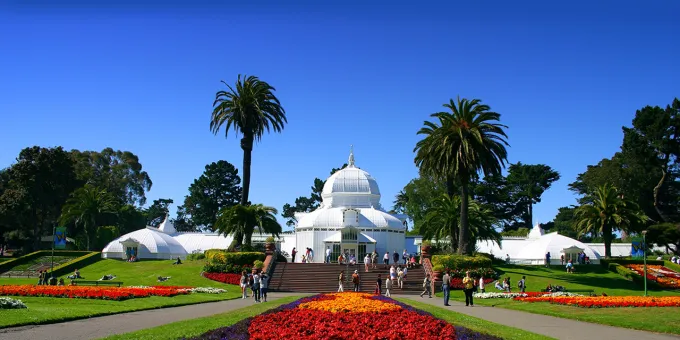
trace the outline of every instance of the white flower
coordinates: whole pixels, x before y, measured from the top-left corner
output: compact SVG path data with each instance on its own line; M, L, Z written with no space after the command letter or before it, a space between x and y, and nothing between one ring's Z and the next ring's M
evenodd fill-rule
M197 287L189 290L193 293L199 293L218 294L224 293L227 291L226 290L218 288L206 287Z
M472 297L482 299L503 298L527 297L527 294L517 293L505 293L489 292L487 293L474 293Z
M555 293L551 293L547 294L541 296L544 297L574 297L583 296L585 295L573 293L567 292L553 292Z
M18 300L6 297L0 297L0 309L18 309L27 308L27 306L20 300Z

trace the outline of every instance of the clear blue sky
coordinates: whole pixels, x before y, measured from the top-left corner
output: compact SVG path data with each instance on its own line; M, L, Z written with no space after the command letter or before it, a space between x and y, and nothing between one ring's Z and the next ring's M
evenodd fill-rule
M201 174L206 164L223 158L241 168L242 154L237 137L210 134L209 119L215 92L223 88L219 80L234 81L239 73L254 74L274 85L290 119L283 134L267 135L254 149L251 200L278 208L309 192L314 177L324 177L347 159L350 144L354 144L357 164L378 179L385 207L391 207L394 196L416 173L412 150L419 137L415 134L429 114L440 110L443 103L457 96L480 98L502 115L502 122L509 126L509 161L549 164L563 175L534 209L537 222L551 221L559 207L575 203L575 196L566 188L585 167L613 154L621 144L623 125L629 125L636 109L646 105L667 105L680 91L679 1L598 1L556 2L544 1L476 1L474 5L413 2L372 2L344 1L325 6L326 1L285 1L285 6L272 1L258 1L258 6L226 2L199 2L192 6L168 2L88 6L72 1L49 5L53 1L3 1L0 8L0 167L10 166L21 149L33 145L95 150L111 147L136 152L154 182L147 199L171 198L180 204L192 180Z

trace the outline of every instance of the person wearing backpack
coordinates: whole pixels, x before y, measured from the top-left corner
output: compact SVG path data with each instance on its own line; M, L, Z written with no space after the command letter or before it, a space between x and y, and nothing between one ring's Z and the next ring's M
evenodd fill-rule
M423 295L427 294L429 298L432 298L431 289L431 285L430 274L426 274L426 276L423 281L423 286L424 290L420 295L421 299L423 296Z
M520 293L525 293L526 285L526 278L524 275L521 280L518 281L518 287L520 291Z

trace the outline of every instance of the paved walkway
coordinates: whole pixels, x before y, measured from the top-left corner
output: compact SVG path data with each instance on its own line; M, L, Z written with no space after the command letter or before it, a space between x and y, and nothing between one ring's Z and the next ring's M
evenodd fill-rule
M46 325L32 325L0 329L0 340L39 340L43 339L58 340L83 340L96 339L112 335L130 332L155 327L174 322L214 315L250 306L254 304L252 299L237 299L191 305L117 314ZM298 293L268 293L269 301L274 301L283 297L305 295Z
M467 307L461 302L450 300L451 307L443 307L443 299L435 297L430 299L403 295L404 296L393 295L393 297L405 298L429 304L496 323L521 329L558 339L569 339L582 340L586 339L611 340L631 339L640 340L679 340L680 337L668 334L661 334L603 325L549 316L518 311L496 307L479 306ZM634 318L635 314L630 316Z

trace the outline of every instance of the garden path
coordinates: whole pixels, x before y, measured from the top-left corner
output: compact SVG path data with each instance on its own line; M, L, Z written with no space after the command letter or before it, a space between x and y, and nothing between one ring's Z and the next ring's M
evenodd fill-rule
M96 339L112 335L130 332L155 327L174 322L214 315L250 306L254 304L252 299L235 299L229 300L191 305L133 312L117 314L52 324L23 326L0 329L0 340L31 340L40 339L63 340L83 340ZM301 295L293 293L269 293L269 301L274 301L283 297Z
M464 303L450 300L451 307L443 306L443 298L420 298L406 295L400 296L393 294L393 298L399 297L429 304L496 323L559 339L567 339L582 340L587 339L610 340L632 339L641 340L679 340L679 336L668 334L662 334L591 323L507 309L483 306L466 307Z

